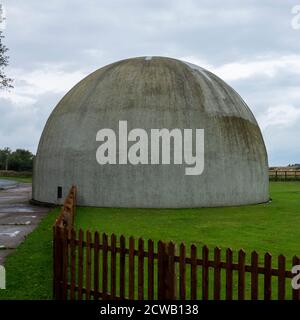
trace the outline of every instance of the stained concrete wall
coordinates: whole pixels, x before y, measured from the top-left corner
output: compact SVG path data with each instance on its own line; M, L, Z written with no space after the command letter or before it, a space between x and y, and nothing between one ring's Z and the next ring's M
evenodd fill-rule
M73 183L78 187L78 201L79 205L110 207L159 207L163 208L224 206L260 203L268 200L268 170L267 155L261 132L253 115L245 103L235 91L215 75L199 67L175 59L155 57L151 58L135 58L114 63L96 71L76 85L60 102L49 117L41 138L35 163L33 198L41 202L58 203L57 187L62 185L64 198ZM99 165L96 160L96 151L100 144L96 140L96 133L103 128L113 128L117 133L119 120L128 120L128 129L141 128L148 130L152 128L178 128L205 129L205 169L201 176L188 176L184 174L186 165Z

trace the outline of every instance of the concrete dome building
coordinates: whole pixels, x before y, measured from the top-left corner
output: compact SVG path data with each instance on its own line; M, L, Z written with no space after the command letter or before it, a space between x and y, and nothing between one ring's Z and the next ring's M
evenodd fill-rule
M142 57L120 61L101 68L81 81L67 93L54 110L48 120L41 137L35 161L33 184L33 200L49 203L60 203L73 183L78 187L78 204L87 206L165 208L227 206L260 203L268 201L268 166L266 149L260 129L251 111L239 95L227 84L211 72L189 63L169 58L157 57Z

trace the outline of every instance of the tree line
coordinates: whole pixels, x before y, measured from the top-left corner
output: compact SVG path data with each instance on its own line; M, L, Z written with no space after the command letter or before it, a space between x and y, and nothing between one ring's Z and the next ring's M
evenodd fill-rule
M23 149L17 149L13 151L9 148L3 148L5 149L0 149L0 170L26 171L31 171L33 170L33 166L34 156L30 151Z

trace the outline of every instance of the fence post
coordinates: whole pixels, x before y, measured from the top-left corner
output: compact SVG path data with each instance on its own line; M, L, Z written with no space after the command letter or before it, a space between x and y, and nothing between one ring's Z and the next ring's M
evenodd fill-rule
M62 292L62 260L63 262L62 250L61 231L59 226L55 225L54 230L54 238L55 240L53 244L54 246L53 251L54 249L54 253L53 257L54 261L53 265L54 267L53 273L54 279L53 283L54 285L54 298L57 300L61 300Z
M174 257L175 253L175 247L173 243L166 244L160 241L158 243L158 300L171 300L176 299L176 277Z
M65 228L64 227L61 231L62 235L62 243L61 241L62 247L62 259L63 263L62 264L62 300L67 300L68 292L67 285L68 287L68 272L69 252L69 247L68 243L69 235L69 229Z
M60 211L60 215L57 219L53 228L53 297L57 300L64 300L68 298L68 273L69 261L71 250L68 250L72 247L70 246L71 240L71 235L74 222L74 217L76 206L76 186L72 186L72 187ZM78 297L79 295L79 288L78 290ZM74 293L72 292L72 298ZM72 263L74 264L74 260Z
M300 293L299 289L294 289L293 287L292 292L292 299L295 300L300 300ZM292 259L292 266L295 266L300 264L300 259L296 256L295 255Z
M53 275L52 274L53 280L53 284L52 282L53 290L53 298L57 297L56 296L56 276L57 278L56 271L56 258L57 254L56 245L57 237L56 230L57 228L56 223L53 227L53 246L52 250L53 254L53 271L52 269Z
M55 239L54 244L54 252L53 256L54 260L53 267L53 275L54 279L53 283L54 287L53 291L54 293L54 298L57 300L63 300L67 298L66 286L67 284L67 262L68 256L67 258L68 248L67 239L68 235L67 230L58 226L54 226L54 235Z
M168 279L168 292L167 296L169 300L175 300L176 298L176 278L175 257L174 259L176 252L175 245L173 242L169 242L167 250L168 256L168 275L167 273Z

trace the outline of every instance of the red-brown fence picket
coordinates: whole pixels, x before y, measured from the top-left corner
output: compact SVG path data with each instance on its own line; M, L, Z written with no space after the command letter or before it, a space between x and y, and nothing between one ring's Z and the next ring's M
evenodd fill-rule
M228 300L237 299L242 300L246 299L255 300L262 299L266 300L277 299L281 300L290 299L299 300L299 290L293 290L291 284L294 274L290 271L293 265L300 264L299 258L294 256L291 265L287 270L287 260L282 254L275 260L269 252L260 257L256 250L247 255L243 249L234 254L230 247L224 251L216 247L212 252L206 245L201 248L194 245L187 246L182 242L178 247L172 242L167 243L159 241L137 239L130 237L111 235L79 231L73 228L76 199L76 190L74 186L69 194L70 199L66 199L67 210L63 207L61 213L54 226L54 232L53 243L54 247L53 262L54 272L53 289L55 298L61 300L70 299L87 300L94 299L131 300L175 299L186 300L203 299ZM278 263L276 268L273 263Z

